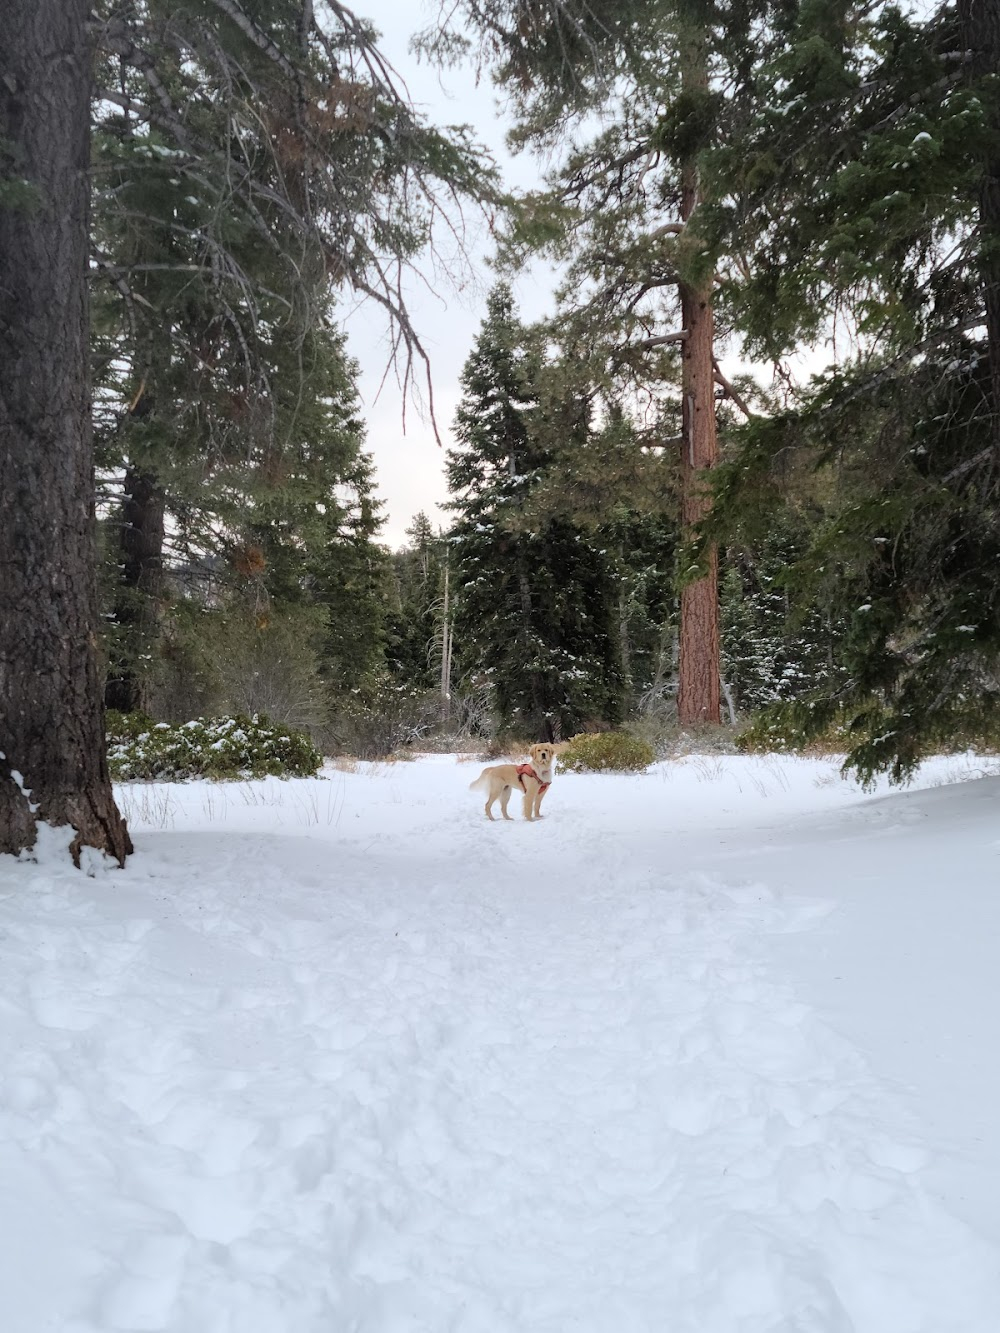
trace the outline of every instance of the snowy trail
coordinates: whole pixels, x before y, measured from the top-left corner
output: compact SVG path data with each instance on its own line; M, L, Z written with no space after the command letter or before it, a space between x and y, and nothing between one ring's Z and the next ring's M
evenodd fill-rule
M213 791L210 830L195 812L205 793L184 788L163 831L138 832L140 855L126 873L84 880L54 864L0 867L3 944L0 1196L0 1282L13 1312L5 1333L425 1333L995 1333L1000 1300L998 1254L933 1202L922 1182L929 1147L855 1047L824 1025L771 962L774 938L822 928L825 904L761 884L724 853L699 870L677 864L662 823L684 825L700 798L685 787L663 821L664 791L652 786L570 787L543 825L485 825L462 799L466 772L440 762L371 777L347 775L318 798L310 785L262 788L260 805ZM751 830L818 800L793 788L768 809L713 809L705 825ZM299 824L329 796L330 823Z

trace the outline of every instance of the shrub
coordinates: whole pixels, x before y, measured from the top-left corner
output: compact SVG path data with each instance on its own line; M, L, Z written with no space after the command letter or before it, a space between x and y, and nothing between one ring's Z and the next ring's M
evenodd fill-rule
M143 713L124 713L109 709L106 713L105 722L105 730L109 747L115 743L126 740L134 741L142 734L153 729L155 724L152 718Z
M736 753L736 734L732 726L727 723L694 723L681 726L675 720L671 721L647 714L637 716L629 721L629 734L649 743L653 749L657 760L673 759L682 755L711 753L724 754Z
M419 691L387 682L381 682L365 690L343 697L333 710L328 736L331 751L350 754L359 759L369 761L385 759L421 741L436 720L441 705L436 692Z
M643 772L656 758L653 748L646 741L623 732L583 733L570 739L559 756L560 771L583 773L588 772Z
M298 607L271 614L261 621L234 606L223 615L207 618L202 649L217 685L221 702L218 712L236 716L264 716L286 727L315 730L326 721L326 707L316 648L319 631L315 608Z
M808 725L808 715L794 707L778 706L758 712L747 727L736 736L736 746L741 753L754 754L789 752L815 756L821 755L846 756L844 769L853 769L864 779L890 769L890 762L882 763L873 747L893 738L893 732L881 733L879 713L873 710L854 719L840 712L820 726ZM953 754L971 750L991 754L1000 751L1000 715L977 726L949 725L946 736L935 738L933 744L912 751L914 765L928 754Z
M783 753L804 748L804 740L789 735L787 729L765 714L757 714L745 728L736 735L735 742L738 752L746 754L758 754Z
M480 749L479 754L483 762L504 760L518 763L528 752L533 744L537 743L533 737L514 737L508 730L489 738Z
M141 716L109 713L107 721L109 767L113 778L121 781L150 779L179 780L200 777L216 779L242 779L269 776L313 776L321 766L324 758L306 734L270 722L264 715L238 716L209 720L199 719L180 724L154 723Z
M745 754L797 753L843 755L852 744L846 719L839 719L829 722L820 730L803 730L795 711L779 705L757 713L746 727L735 736L735 744L738 751Z

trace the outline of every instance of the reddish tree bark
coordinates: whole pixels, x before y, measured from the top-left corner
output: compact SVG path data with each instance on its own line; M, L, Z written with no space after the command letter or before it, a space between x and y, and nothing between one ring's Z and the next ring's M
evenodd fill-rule
M700 282L680 284L682 323L687 334L682 345L682 539L687 539L710 506L707 490L707 474L718 459L714 373L714 322L712 300L712 274ZM720 647L718 593L718 554L714 544L708 554L708 573L683 588L681 595L677 708L679 723L720 722ZM707 51L703 34L692 32L685 37L682 53L682 89L687 93L708 90ZM681 217L687 226L700 200L697 162L692 158L682 168Z
M89 318L87 294L90 53L86 32L87 0L9 0L5 7L0 78L0 161L8 185L0 205L0 753L0 852L19 852L34 846L38 821L76 829L70 852L78 865L83 845L99 848L123 863L132 846L113 798L106 760L97 638L93 454L90 419Z

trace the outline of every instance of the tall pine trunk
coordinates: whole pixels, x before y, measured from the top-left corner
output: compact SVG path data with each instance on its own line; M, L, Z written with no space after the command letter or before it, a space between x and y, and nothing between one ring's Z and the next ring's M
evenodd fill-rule
M682 535L685 540L708 509L707 474L718 458L714 377L714 332L712 274L708 274L702 281L680 284L682 324L686 332L682 354ZM720 722L720 652L717 547L710 547L707 574L683 588L681 598L677 710L679 723ZM691 31L682 38L682 91L697 94L708 90L707 48L704 33ZM681 178L681 217L687 226L699 202L698 166L693 156L683 164Z
M95 514L89 373L89 316L87 294L90 52L86 34L87 0L9 0L5 8L0 83L0 140L12 160L17 192L8 184L0 204L0 753L0 852L18 853L35 845L38 822L74 826L71 854L78 865L84 844L110 853L122 865L132 846L114 801L106 760L97 638Z

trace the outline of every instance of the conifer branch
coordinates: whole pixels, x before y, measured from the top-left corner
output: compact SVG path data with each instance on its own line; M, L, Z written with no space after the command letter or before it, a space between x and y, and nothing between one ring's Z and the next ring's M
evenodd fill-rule
M208 0L212 5L223 13L294 83L299 84L300 72L288 59L269 35L256 24L235 0Z
M713 358L713 372L716 382L723 388L725 396L731 400L748 419L752 419L753 413L743 398L724 374L717 361Z
M688 336L688 332L685 328L668 334L651 337L638 342L627 343L622 350L626 352L651 350L664 345L685 341Z
M166 121L179 146L186 151L192 151L191 141L182 119L156 69L156 61L152 54L133 40L129 29L122 19L110 18L99 28L98 43L119 55L140 73L159 103Z

